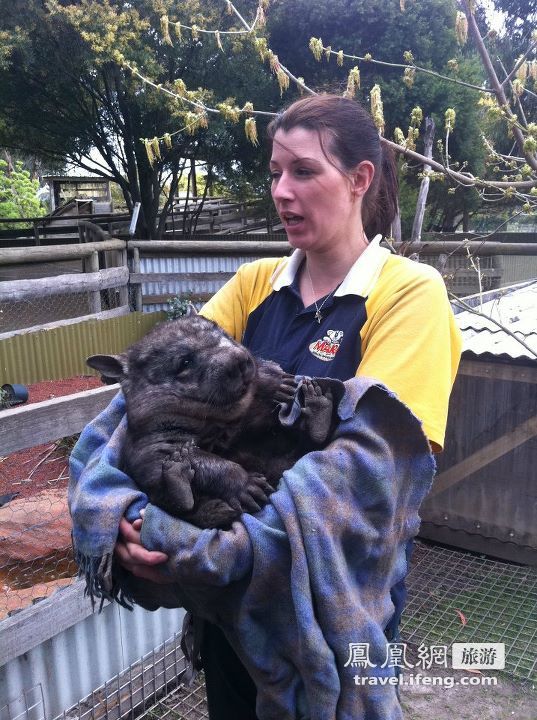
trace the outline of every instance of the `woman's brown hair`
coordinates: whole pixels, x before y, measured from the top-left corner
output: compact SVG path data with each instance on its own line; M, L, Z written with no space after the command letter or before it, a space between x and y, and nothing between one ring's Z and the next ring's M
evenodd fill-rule
M278 129L287 132L296 127L300 127L317 132L323 149L328 159L336 158L344 172L349 172L364 160L370 161L375 169L374 178L364 198L362 211L364 228L367 237L371 238L379 233L389 236L391 225L398 211L398 183L394 157L390 149L382 146L377 128L368 112L356 101L339 96L328 94L321 94L297 100L271 121L268 127L268 138L272 142ZM324 148L323 140L328 141L328 154Z

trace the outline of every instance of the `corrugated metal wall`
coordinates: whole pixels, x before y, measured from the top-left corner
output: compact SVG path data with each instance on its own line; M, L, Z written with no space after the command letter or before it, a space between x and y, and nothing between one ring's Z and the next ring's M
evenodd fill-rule
M140 264L142 273L170 273L170 282L148 283L142 283L142 292L143 296L154 295L180 295L191 293L193 297L197 295L212 295L223 285L225 281L213 280L182 279L180 274L193 273L233 273L244 263L259 260L259 255L201 255L196 257L179 256L171 257L141 257ZM166 304L144 305L144 312L151 312L166 309Z
M5 706L20 707L21 720L30 720L35 716L49 720L59 715L107 681L114 677L180 630L184 613L183 609L149 612L137 607L131 612L114 603L109 605L99 614L93 614L20 656L9 661L0 668L0 720L13 719L13 711ZM25 696L36 696L36 707L32 713L26 710L20 698Z
M537 465L537 439L529 433L516 430L535 416L537 405L537 382L520 382L486 377L484 371L482 378L458 374L450 403L448 426L444 452L438 456L438 478L441 482L442 473L465 461L480 450L491 462L474 461L475 471L466 472L462 479L441 492L435 492L435 484L419 511L423 521L422 536L517 561L537 564L537 503L535 487L535 469ZM509 439L516 431L523 442L504 453L501 446L509 447Z
M130 344L144 335L158 322L165 318L163 313L148 314L135 312L124 316L100 320L91 320L50 329L15 336L0 341L0 371L3 383L32 383L44 380L53 380L82 375L97 374L84 363L89 355L100 353L117 353L123 351Z

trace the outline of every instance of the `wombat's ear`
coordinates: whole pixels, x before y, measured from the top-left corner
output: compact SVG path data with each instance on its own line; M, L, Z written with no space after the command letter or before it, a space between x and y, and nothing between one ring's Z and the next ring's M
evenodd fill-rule
M93 368L100 372L104 376L108 378L113 378L118 381L126 377L128 368L127 360L125 355L94 355L87 358L86 362L88 366Z
M184 314L185 317L193 316L198 314L196 308L193 303L189 301L186 307L186 311Z

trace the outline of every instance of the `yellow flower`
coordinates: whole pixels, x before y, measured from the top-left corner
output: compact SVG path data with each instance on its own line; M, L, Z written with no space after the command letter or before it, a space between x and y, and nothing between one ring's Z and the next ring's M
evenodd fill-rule
M344 55L343 50L339 50L337 54L337 63L339 66L343 66L344 60Z
M150 141L154 157L159 160L161 159L160 151L159 140L156 136Z
M173 43L170 36L169 31L169 20L167 15L161 15L160 21L161 31L164 43L173 46Z
M397 144L403 146L403 148L406 144L404 134L400 128L396 127L394 131L394 139Z
M356 94L356 90L360 88L360 74L358 66L354 66L349 72L347 83L347 88L345 94L346 97L353 98Z
M153 167L155 160L151 141L144 139L143 141L145 148L148 161L151 167Z
M423 112L420 106L417 106L412 109L411 114L410 121L411 127L418 127L421 125L423 118Z
M255 38L254 44L257 51L260 57L261 61L264 61L268 53L268 49L267 42L266 38L260 37L262 38Z
M268 54L269 58L269 64L272 72L276 74L280 68L279 60L277 55L275 54L270 50Z
M454 108L450 108L445 111L445 130L448 132L453 130L455 125L456 115Z
M260 4L257 9L257 14L256 18L257 22L257 26L260 28L266 25L266 18L264 10L262 5Z
M232 106L226 103L220 103L216 106L222 116L226 119L234 123L238 122L240 118L240 109L236 106Z
M200 28L195 24L193 24L191 28L192 39L196 42L199 38L199 32Z
M174 84L174 88L176 93L179 97L184 97L187 93L187 89L185 84L183 80L179 78L179 79L175 80Z
M513 80L512 84L513 90L515 95L519 97L523 94L524 90L524 84L518 77Z
M327 46L324 51L327 62L328 61L330 60L331 50L331 46Z
M288 89L289 85L289 78L287 74L279 66L276 72L276 76L280 89L280 95L283 95L283 92Z
M214 34L215 34L215 39L218 47L222 52L223 50L223 48L220 36L220 33L217 29Z
M416 72L415 68L407 67L404 71L403 80L404 84L409 88L413 87Z
M175 32L177 39L182 40L182 27L180 22L176 22L175 25Z
M300 96L304 94L304 86L303 88L304 82L305 82L303 77L297 77L297 85L299 92Z
M172 147L172 141L171 137L169 133L166 133L163 137L163 141L166 148L171 149Z
M371 112L373 120L380 134L383 134L385 125L383 113L383 105L381 97L381 91L380 86L377 84L372 87L370 96L371 104Z
M258 140L256 122L254 117L250 117L245 119L245 133L248 140L255 146L259 145Z
M252 102L246 102L243 107L241 111L247 114L251 113L254 111L254 107Z
M323 50L323 46L321 38L316 38L312 37L309 43L309 47L317 61L321 60Z
M403 58L406 63L411 64L414 62L414 57L411 51L409 50L408 50L403 53Z
M461 11L457 11L455 27L458 44L462 46L466 43L468 32L468 22L465 14Z

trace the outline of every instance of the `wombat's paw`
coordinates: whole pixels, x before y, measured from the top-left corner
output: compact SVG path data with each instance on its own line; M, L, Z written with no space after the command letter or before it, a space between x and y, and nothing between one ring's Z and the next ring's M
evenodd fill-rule
M182 512L191 510L194 505L194 500L191 485L195 473L190 460L190 454L188 448L181 448L173 453L172 456L164 460L162 464L162 477L165 492L173 506L175 512Z
M201 503L197 511L192 516L187 518L192 523L201 528L225 528L230 526L233 521L238 519L242 513L242 507L234 507L222 500L216 499L204 499L203 503Z
M240 492L239 497L242 506L245 511L254 513L259 511L268 501L268 497L273 490L272 486L268 482L264 476L258 473L248 473L248 483L244 489Z
M280 385L275 394L275 401L286 404L292 401L295 395L298 385L294 376L283 372Z
M305 430L313 442L320 444L326 441L330 432L333 410L333 395L330 389L327 389L324 394L318 384L313 380L308 379L303 382L302 388L304 397L304 407L302 410Z

